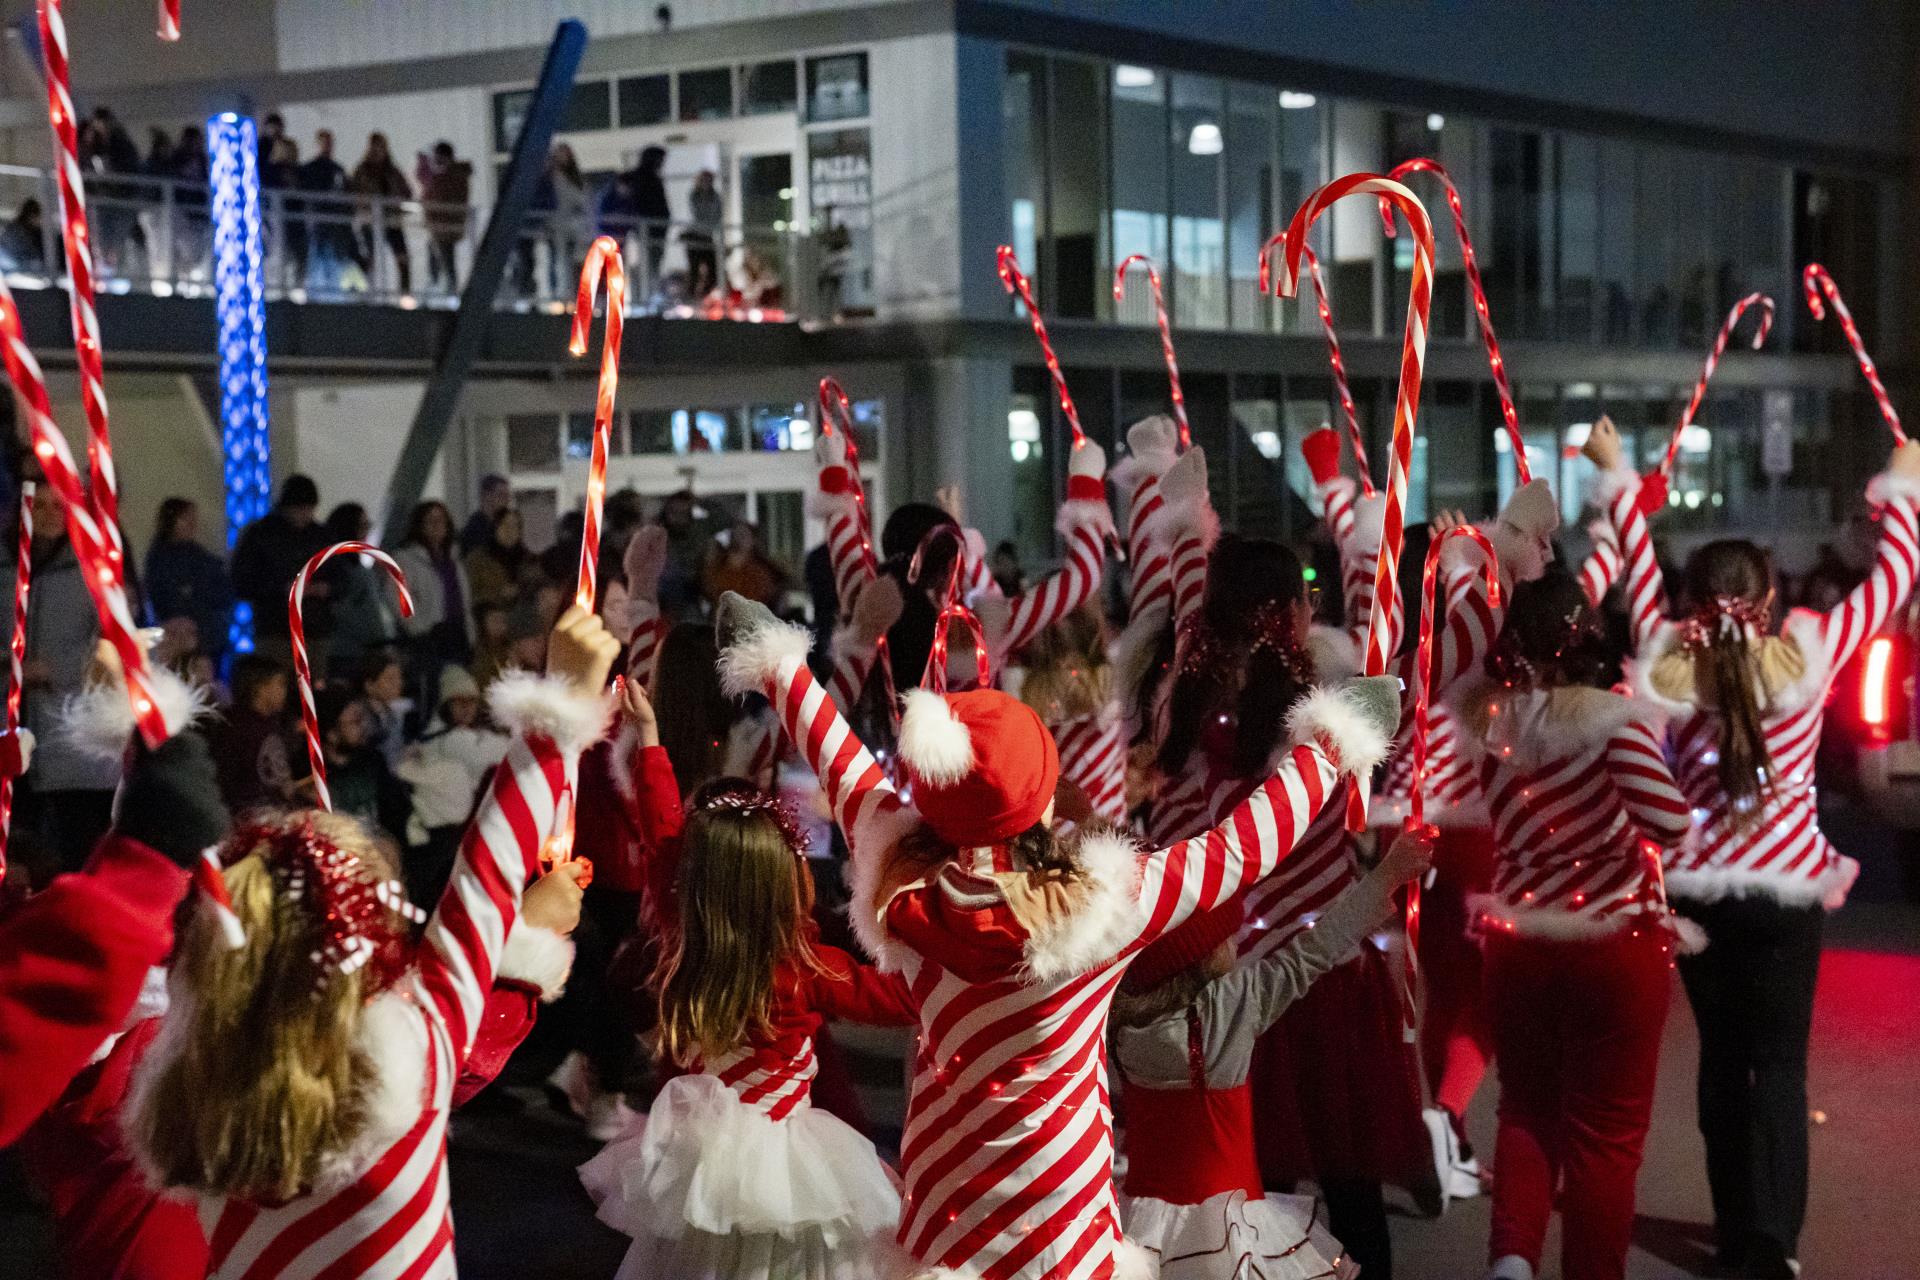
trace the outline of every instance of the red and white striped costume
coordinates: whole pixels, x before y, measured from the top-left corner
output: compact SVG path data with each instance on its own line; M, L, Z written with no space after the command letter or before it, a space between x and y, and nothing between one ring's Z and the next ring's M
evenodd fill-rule
M605 726L605 703L542 677L509 674L492 688L493 715L517 735L465 839L448 888L422 936L414 966L398 986L364 1011L362 1035L383 1076L375 1115L355 1150L341 1153L339 1181L277 1206L217 1198L202 1199L200 1215L209 1241L211 1275L217 1279L285 1277L449 1277L455 1275L446 1165L446 1125L459 1072L473 1045L503 947L517 915L523 886L539 870L539 853L583 750ZM164 1053L164 1033L153 1057Z
M1660 663L1679 648L1680 629L1665 617L1665 588L1647 525L1635 501L1636 477L1618 476L1607 507L1625 557L1626 584L1636 646L1635 684L1641 694L1657 700L1671 717L1671 749L1679 784L1694 812L1695 828L1685 846L1667 859L1667 886L1673 897L1700 901L1762 893L1789 905L1840 904L1858 868L1835 850L1819 829L1814 767L1832 678L1887 621L1912 590L1920 560L1916 523L1920 492L1890 475L1881 475L1869 489L1869 498L1878 503L1882 531L1871 574L1829 613L1795 610L1787 617L1777 638L1749 635L1752 644L1784 644L1796 651L1803 673L1779 687L1756 689L1774 775L1755 814L1735 814L1718 776L1720 721L1693 698L1661 695Z
M1578 578L1582 591L1590 605L1599 608L1624 566L1624 560L1615 531L1610 520L1602 520L1594 523L1589 529L1593 542L1592 549L1582 565Z
M1232 898L1278 866L1337 786L1336 769L1315 736L1328 735L1350 767L1367 768L1381 746L1336 695L1318 694L1300 715L1307 744L1294 747L1223 825L1197 838L1146 855L1118 837L1090 837L1079 846L1084 874L1066 881L1015 867L1007 847L973 849L952 862L910 864L898 842L918 821L803 664L804 635L769 627L729 648L729 680L764 688L818 774L850 844L854 886L852 920L864 945L907 978L922 1030L901 1154L907 1191L899 1240L933 1275L1001 1280L1130 1280L1150 1274L1145 1259L1122 1240L1111 1174L1112 1140L1104 1045L1107 1010L1127 963L1138 949L1195 913Z
M1115 827L1126 823L1126 785L1127 742L1123 724L1119 716L1112 711L1072 719L1057 725L1050 725L1060 757L1062 777L1074 784L1087 797L1095 817Z

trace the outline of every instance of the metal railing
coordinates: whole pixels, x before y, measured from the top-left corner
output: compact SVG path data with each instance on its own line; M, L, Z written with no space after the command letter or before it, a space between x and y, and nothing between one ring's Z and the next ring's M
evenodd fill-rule
M496 302L499 309L561 311L572 308L587 247L598 233L622 240L629 281L628 314L772 322L821 318L831 264L819 258L813 236L790 228L662 222L598 215L588 208L569 212L536 209L525 219ZM305 303L375 303L407 308L455 306L489 210L486 206L433 204L409 199L277 189L261 192L267 296ZM84 183L101 292L212 297L212 202L206 186L171 178L116 173L87 175ZM0 164L0 269L14 288L65 287L65 270L56 191L50 170ZM37 227L20 214L29 199L41 209Z

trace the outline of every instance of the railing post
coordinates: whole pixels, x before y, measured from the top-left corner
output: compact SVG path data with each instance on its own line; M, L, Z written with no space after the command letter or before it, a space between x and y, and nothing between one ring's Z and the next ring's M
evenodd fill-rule
M50 282L58 285L62 278L63 247L58 211L60 207L55 173L46 170L42 175L41 205L42 209L41 226L43 257L45 272Z
M161 196L160 229L150 265L150 276L154 281L164 278L171 284L176 283L178 275L174 256L176 203L174 196L174 179L161 179Z

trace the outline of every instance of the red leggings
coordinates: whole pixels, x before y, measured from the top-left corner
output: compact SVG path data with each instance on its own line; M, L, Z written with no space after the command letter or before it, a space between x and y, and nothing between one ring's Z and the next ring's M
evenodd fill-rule
M1435 853L1435 880L1423 895L1419 958L1426 991L1420 1044L1423 1070L1434 1101L1457 1117L1464 1115L1483 1080L1494 1054L1483 992L1483 952L1470 931L1469 898L1490 885L1494 850L1491 831L1483 827L1442 829Z
M1634 1217L1635 1184L1651 1112L1662 1029L1671 993L1666 934L1643 928L1605 940L1560 942L1496 936L1488 942L1487 990L1501 1077L1489 1258L1518 1255L1538 1267L1558 1184L1563 1226L1563 1280L1621 1280Z

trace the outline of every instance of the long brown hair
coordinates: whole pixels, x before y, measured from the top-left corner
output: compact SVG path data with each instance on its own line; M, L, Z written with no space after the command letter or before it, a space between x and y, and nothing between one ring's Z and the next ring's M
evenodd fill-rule
M663 953L656 976L659 1006L658 1047L662 1057L684 1068L738 1049L752 1036L769 1034L780 969L789 960L805 971L821 971L809 937L814 885L807 867L770 814L703 807L703 801L728 790L753 787L742 779L719 779L694 795L685 828L677 886L679 924Z
M1035 637L1022 650L1020 658L1024 673L1020 688L1021 699L1051 725L1096 715L1110 702L1114 674L1106 651L1106 630L1098 600L1089 600Z
M706 624L682 623L672 627L660 646L651 691L660 729L661 743L683 787L692 791L723 773L729 734L740 713L738 704L723 693L717 671L718 654L713 627Z
M1759 704L1757 658L1744 626L1735 618L1729 626L1716 621L1701 628L1701 643L1691 650L1699 694L1719 719L1718 776L1736 827L1758 816L1761 801L1772 788L1775 774ZM1701 547L1688 561L1685 577L1690 597L1697 605L1710 607L1718 600L1742 601L1761 610L1771 605L1774 573L1768 552L1746 540L1720 540Z
M244 947L229 948L209 910L189 911L169 979L174 1001L132 1095L126 1128L136 1154L158 1185L258 1201L286 1201L315 1186L330 1159L343 1153L367 1128L379 1072L359 1043L370 974L366 967L343 973L318 969L312 959L318 930L310 910L278 886L267 856L275 834L290 835L308 823L334 845L358 856L375 877L391 876L390 861L362 825L353 819L313 810L257 819L250 831L266 836L249 850L233 849L225 875L229 896L247 935Z

